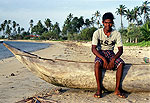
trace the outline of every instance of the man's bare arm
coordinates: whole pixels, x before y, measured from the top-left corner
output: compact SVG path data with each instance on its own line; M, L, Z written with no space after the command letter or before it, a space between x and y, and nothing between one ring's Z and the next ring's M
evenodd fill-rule
M102 59L104 63L103 66L103 68L107 69L108 64L105 58L101 55L99 53L96 48L97 46L96 45L92 45L92 50L93 54Z
M93 54L102 59L102 60L106 59L104 57L100 55L96 48L97 46L96 45L92 45L92 50Z
M118 51L114 57L115 60L120 57L123 53L123 46L119 47L118 46Z

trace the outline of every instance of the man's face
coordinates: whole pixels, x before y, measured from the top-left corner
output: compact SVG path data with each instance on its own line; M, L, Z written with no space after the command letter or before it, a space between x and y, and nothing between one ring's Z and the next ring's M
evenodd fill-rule
M103 24L105 29L109 31L109 29L110 31L113 25L113 21L110 19L104 19L106 20L102 21Z

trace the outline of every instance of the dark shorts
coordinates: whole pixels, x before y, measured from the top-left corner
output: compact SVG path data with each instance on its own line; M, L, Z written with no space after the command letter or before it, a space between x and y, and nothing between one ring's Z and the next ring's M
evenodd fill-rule
M103 58L104 56L107 61L109 63L111 59L115 54L112 50L102 50L100 51L99 52L101 56L102 54ZM125 62L120 58L119 58L115 60L115 64L114 69L117 69L121 63L125 64ZM96 56L95 61L95 63L98 62L100 63L100 66L103 66L103 60L100 58Z

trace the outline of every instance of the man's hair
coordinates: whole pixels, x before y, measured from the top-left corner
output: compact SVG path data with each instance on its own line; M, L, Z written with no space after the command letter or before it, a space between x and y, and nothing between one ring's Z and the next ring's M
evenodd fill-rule
M104 21L107 19L111 19L113 22L114 17L112 13L110 12L108 12L104 14L102 18L103 22Z

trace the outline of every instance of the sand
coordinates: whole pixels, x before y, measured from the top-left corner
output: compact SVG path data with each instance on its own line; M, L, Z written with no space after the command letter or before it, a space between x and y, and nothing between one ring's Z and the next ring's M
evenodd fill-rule
M55 86L44 81L40 79L31 72L22 64L14 57L13 57L1 60L0 61L0 71L1 69L0 76L0 103L14 103L20 101L29 97L32 97L36 95L41 96L45 96L44 100L45 99L51 100L51 103L53 102L64 103L135 103L133 102L140 103L149 103L150 101L150 92L145 93L139 92L141 93L126 93L127 98L125 99L119 98L112 93L105 93L103 94L103 98L99 99L93 97L95 91L90 91L77 89L73 89L62 87ZM43 41L38 41L41 42L46 42L52 44L50 47L45 49L34 52L33 53L45 58L51 58L55 59L55 58L72 60L83 61L94 61L95 56L92 54L91 49L91 44L90 42L86 43L76 42L65 42ZM121 56L125 62L130 63L140 63L143 61L143 57L150 57L150 47L124 47L124 52L122 56ZM117 48L115 48L115 52L117 52ZM93 71L94 73L94 69L93 67ZM22 103L24 102L20 102L18 103Z

